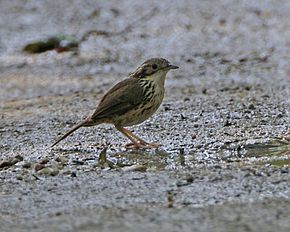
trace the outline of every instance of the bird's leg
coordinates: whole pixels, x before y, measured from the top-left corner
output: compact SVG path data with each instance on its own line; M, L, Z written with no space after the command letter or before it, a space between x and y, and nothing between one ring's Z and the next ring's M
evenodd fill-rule
M148 143L139 137L134 134L129 130L125 128L122 129L126 132L125 133L129 135L138 141L139 141L140 144L145 145L150 144Z
M124 135L130 140L133 142L129 144L131 145L129 146L133 146L137 148L144 148L144 145L141 144L137 142L134 138L135 137L133 137L129 134L127 134L127 130L125 128L117 126L115 126L118 131L119 131Z
M134 143L130 143L125 146L136 146L136 145L133 141L134 139L135 143L137 139L138 143L139 141L138 145L142 144L142 147L147 148L155 148L160 146L159 144L151 143L149 143L145 141L139 137L137 136L127 129L122 127L122 131L121 132L129 138L130 137L133 139L129 139Z

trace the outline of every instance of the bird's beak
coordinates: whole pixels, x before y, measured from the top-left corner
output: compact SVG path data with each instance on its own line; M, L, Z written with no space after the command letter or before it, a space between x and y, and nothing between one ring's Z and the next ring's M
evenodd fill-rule
M169 64L168 68L171 69L178 69L179 67L178 66Z

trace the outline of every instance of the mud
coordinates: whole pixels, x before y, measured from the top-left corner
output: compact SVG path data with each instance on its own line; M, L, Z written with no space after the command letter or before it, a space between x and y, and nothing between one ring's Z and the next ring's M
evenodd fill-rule
M290 231L290 182L289 87L289 16L290 5L288 1L277 3L269 1L164 1L160 2L120 1L27 1L0 1L0 103L1 109L0 140L0 231L203 231ZM162 148L149 150L127 150L123 146L127 141L111 125L102 125L92 128L82 128L51 150L50 146L56 137L91 113L100 98L108 88L123 78L146 59L155 56L166 58L181 68L169 74L166 83L166 97L159 111L151 119L131 129L146 140L161 143ZM70 34L79 39L79 46L77 51L59 53L54 50L32 55L21 51L28 43L59 34Z

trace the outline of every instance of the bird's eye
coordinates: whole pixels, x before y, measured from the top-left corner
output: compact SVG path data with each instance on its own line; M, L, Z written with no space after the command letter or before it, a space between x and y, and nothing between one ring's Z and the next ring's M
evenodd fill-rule
M153 70L156 70L157 69L157 65L155 64L153 64L152 67Z

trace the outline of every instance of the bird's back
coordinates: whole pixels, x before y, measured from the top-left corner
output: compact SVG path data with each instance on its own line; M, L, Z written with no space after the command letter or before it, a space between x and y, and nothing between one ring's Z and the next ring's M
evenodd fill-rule
M102 98L97 108L91 117L91 120L97 123L99 120L106 119L107 122L111 123L116 124L116 120L117 122L129 112L137 107L143 102L144 96L143 90L139 83L138 79L130 77L118 83L107 92Z

